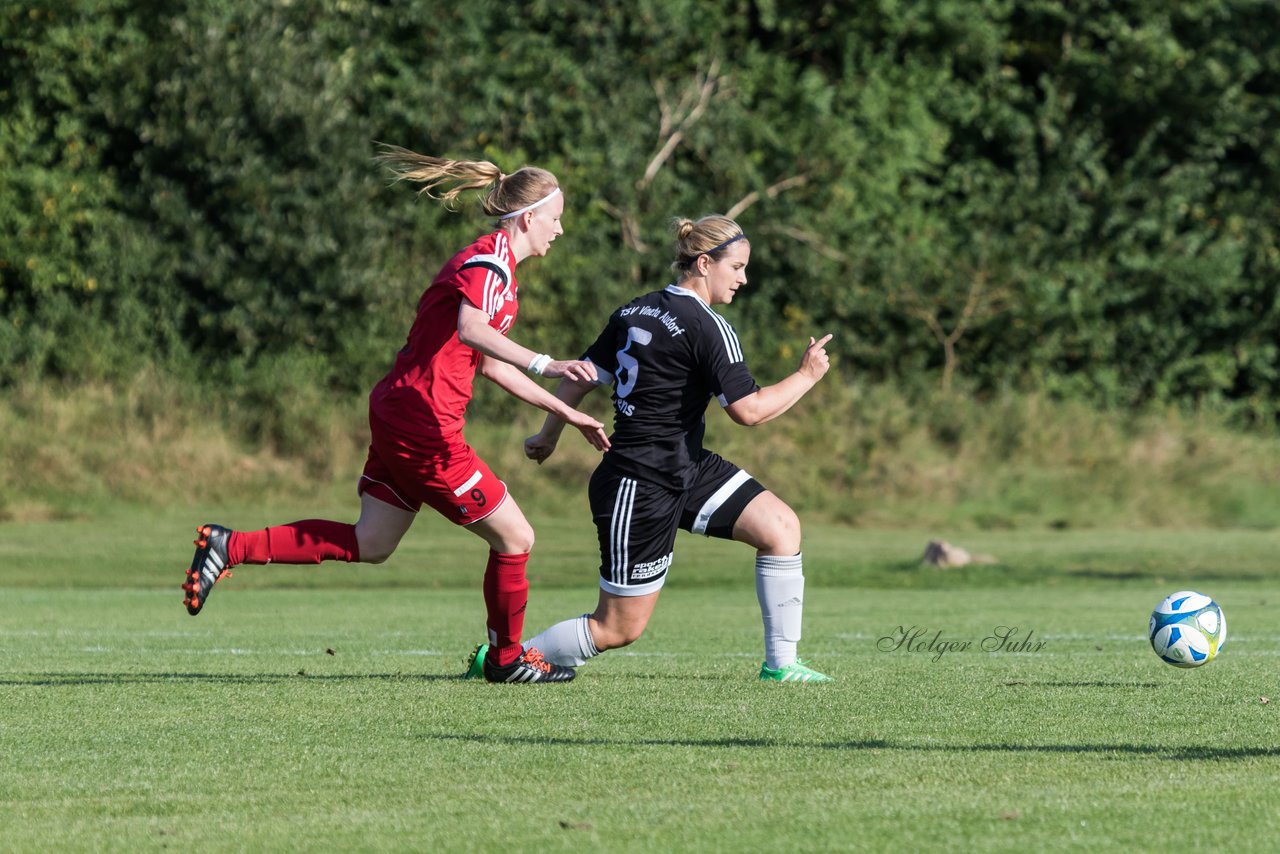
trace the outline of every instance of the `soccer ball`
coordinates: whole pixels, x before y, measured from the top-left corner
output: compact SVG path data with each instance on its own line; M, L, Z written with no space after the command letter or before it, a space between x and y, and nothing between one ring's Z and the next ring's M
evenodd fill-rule
M1149 639L1157 655L1168 664L1183 668L1198 667L1214 659L1225 644L1227 630L1225 616L1220 606L1209 597L1193 591L1180 591L1165 598L1152 613L1149 623Z

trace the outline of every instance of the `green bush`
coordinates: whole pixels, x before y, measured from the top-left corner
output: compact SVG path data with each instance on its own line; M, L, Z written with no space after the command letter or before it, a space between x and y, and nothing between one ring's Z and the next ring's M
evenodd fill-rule
M947 1L861 4L855 14L836 2L640 0L622 14L586 0L527 3L516 17L497 2L289 2L57 0L0 9L0 381L125 381L148 367L199 378L236 397L264 436L291 444L257 381L281 370L319 395L362 393L387 367L411 320L417 296L446 257L487 226L470 205L455 214L388 184L369 159L378 140L460 157L489 157L509 171L528 161L556 170L567 192L566 234L549 259L525 266L518 340L564 355L584 347L614 305L667 280L669 218L734 210L754 242L750 289L728 312L756 360L792 359L810 335L832 330L841 373L915 389L1031 390L1112 407L1178 406L1230 412L1239 424L1275 421L1280 382L1280 20L1267 0Z

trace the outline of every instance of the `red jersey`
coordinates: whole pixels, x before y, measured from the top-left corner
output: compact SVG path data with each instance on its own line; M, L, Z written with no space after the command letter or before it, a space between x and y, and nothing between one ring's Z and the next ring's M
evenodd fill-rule
M464 299L489 314L489 325L506 336L516 317L518 288L515 276L516 263L506 232L498 231L479 238L447 262L420 298L416 319L391 371L374 388L370 396L370 410L381 420L407 434L430 441L447 443L460 435L481 353L462 343L458 337L458 315Z

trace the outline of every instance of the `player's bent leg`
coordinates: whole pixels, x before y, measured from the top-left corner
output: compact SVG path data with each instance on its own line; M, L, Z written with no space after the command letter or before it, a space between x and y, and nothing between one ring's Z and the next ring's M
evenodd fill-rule
M596 611L587 617L586 624L596 650L600 652L630 645L641 637L659 598L660 590L640 596L623 596L601 590Z
M394 551L415 520L417 513L390 504L366 492L361 495L361 514L355 525L355 533L361 563L382 564Z
M799 520L789 506L771 492L765 491L757 496L746 506L733 527L733 538L757 548L755 572L757 593L764 629L765 660L762 664L759 676L760 680L802 684L834 681L830 677L813 669L797 657L803 619L804 581Z
M327 561L361 562L355 525L323 519L306 519L253 531L235 531L230 534L227 543L228 565L234 567L242 564L263 565L271 563L295 565L320 564Z
M547 661L563 666L577 667L606 650L629 645L641 636L655 605L660 591L636 597L621 596L601 590L597 611L555 624L528 641L527 647L540 649ZM478 652L473 654L468 675L475 671Z
M589 488L589 499L601 549L600 598L595 612L558 623L529 640L528 647L540 649L548 662L577 667L604 650L627 645L640 637L649 619L672 559L674 539L684 502L682 492L636 480L603 464L594 471Z
M484 579L484 591L488 620L489 643L486 650L479 648L473 653L466 675L472 675L477 668L488 682L563 682L573 679L572 669L545 660L540 650L533 645L526 646L521 643L524 615L528 597L526 566L534 541L534 532L514 499L507 494L494 512L466 527L490 544L490 552Z
M497 509L486 517L466 525L465 529L475 534L487 542L493 551L502 554L528 554L533 548L535 537L534 531L513 497L508 494Z
M182 587L185 593L184 603L193 617L202 610L216 582L231 575L230 568L244 564L317 564L333 560L361 562L360 546L355 525L320 519L309 519L253 531L233 531L221 525L207 523L197 528L196 551ZM398 531L393 539L396 543L404 531Z
M733 525L733 540L746 543L765 555L795 555L801 551L801 525L795 512L784 502L771 492L764 491L751 500Z
M326 520L306 520L249 532L233 531L221 525L207 523L197 528L196 551L182 587L187 611L194 616L202 610L216 582L231 575L230 568L245 563L317 564L326 560L381 563L392 553L416 517L415 513L389 504L365 492L361 497L361 516L355 526Z

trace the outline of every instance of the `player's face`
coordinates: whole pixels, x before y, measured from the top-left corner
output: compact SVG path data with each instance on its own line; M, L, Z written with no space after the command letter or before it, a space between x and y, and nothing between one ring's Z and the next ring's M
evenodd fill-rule
M747 283L746 271L750 255L750 243L744 239L728 246L722 257L709 265L707 276L710 305L730 304L739 289Z
M546 255L552 242L563 233L561 218L564 208L564 196L561 192L544 205L532 212L528 227L529 243L533 257Z

